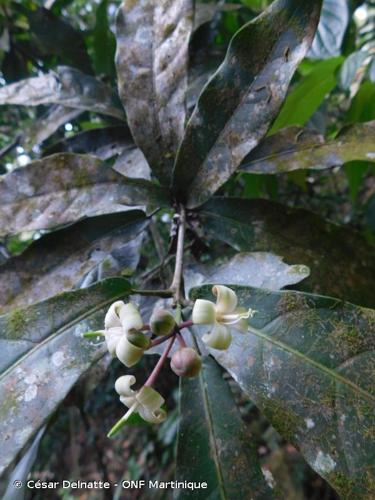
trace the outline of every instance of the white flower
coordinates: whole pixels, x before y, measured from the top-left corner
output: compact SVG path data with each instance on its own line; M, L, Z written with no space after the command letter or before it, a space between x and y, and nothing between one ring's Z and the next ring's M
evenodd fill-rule
M217 297L216 304L204 299L196 299L192 313L192 320L194 324L201 325L214 325L210 333L203 336L202 340L209 346L216 349L224 350L228 348L231 342L232 338L230 326L242 332L248 331L248 319L254 315L255 311L251 309L247 310L241 307L237 308L238 300L237 296L234 291L227 287L222 285L215 285L212 289L213 294Z
M120 401L129 408L125 415L118 421L108 434L109 437L113 436L126 422L133 413L137 413L145 420L151 423L162 423L166 418L166 412L161 407L164 402L164 398L154 389L152 387L144 386L138 391L131 390L131 386L135 384L136 380L134 376L130 375L125 375L116 380L115 387L116 392L120 395Z
M117 301L110 306L105 318L104 324L105 328L104 333L108 350L112 356L117 356L120 361L128 367L132 366L137 363L142 356L144 351L142 347L136 345L129 341L128 335L133 331L142 329L143 323L142 319L137 307L130 303L125 304L123 301Z

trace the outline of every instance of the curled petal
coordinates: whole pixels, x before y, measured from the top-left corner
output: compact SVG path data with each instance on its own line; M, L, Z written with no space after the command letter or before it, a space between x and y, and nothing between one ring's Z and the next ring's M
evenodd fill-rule
M121 327L121 323L119 315L119 310L124 306L124 302L122 301L115 301L110 307L107 313L106 314L104 323L105 327L105 329L107 329L115 327Z
M139 410L139 415L145 420L150 423L152 423L156 424L161 423L165 420L167 416L166 412L162 409L159 409L154 411L150 411L148 408L144 407L140 407Z
M229 328L224 325L216 324L210 333L203 335L202 339L209 347L220 350L226 350L230 346L232 338L231 333Z
M114 357L116 354L116 347L121 338L125 335L123 329L120 325L119 327L113 327L108 329L104 331L105 339L109 353Z
M215 305L211 302L207 300L201 299L197 299L195 302L192 313L192 320L194 324L214 324L216 319L216 309Z
M156 390L151 387L144 386L137 392L136 398L140 405L147 408L151 411L155 411L161 407L165 400Z
M123 305L119 311L120 320L123 327L126 331L130 331L128 330L134 329L138 330L142 328L143 324L142 318L139 311L137 307L131 303L128 303Z
M115 389L117 393L121 396L130 397L135 397L136 393L136 391L132 390L130 387L136 383L136 378L132 375L125 375L118 378L115 383Z
M222 314L232 313L235 309L238 301L237 296L234 291L227 287L223 285L215 285L212 289L213 294L217 297L216 305L216 309L217 313Z
M141 358L143 354L144 350L140 348L135 346L131 343L130 343L127 338L124 334L119 341L116 346L116 355L118 358L125 366L130 367L136 364Z

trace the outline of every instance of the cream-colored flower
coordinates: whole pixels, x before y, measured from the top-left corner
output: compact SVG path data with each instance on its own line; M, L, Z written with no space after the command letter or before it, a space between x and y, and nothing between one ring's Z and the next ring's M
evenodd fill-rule
M232 337L230 329L232 327L242 332L248 331L248 319L254 315L255 311L251 309L246 310L245 308L237 307L238 301L236 293L231 289L222 285L216 285L211 289L216 298L216 304L210 301L198 298L195 302L192 313L192 320L194 324L201 325L213 325L211 332L203 336L202 340L209 346L216 349L223 350L227 349L231 343Z
M122 301L117 301L110 306L105 318L104 324L105 328L104 333L108 350L112 356L116 356L125 366L130 367L137 363L143 355L144 350L141 346L137 345L128 338L131 332L141 329L143 325L142 319L138 309L131 303L126 304Z
M115 387L116 392L120 395L120 401L129 408L125 415L118 421L108 434L109 437L113 436L117 431L121 429L126 422L133 413L137 413L145 420L151 423L162 423L166 418L166 412L161 407L165 400L153 387L144 386L138 391L131 390L131 386L135 384L136 380L134 376L130 375L125 375L116 380Z

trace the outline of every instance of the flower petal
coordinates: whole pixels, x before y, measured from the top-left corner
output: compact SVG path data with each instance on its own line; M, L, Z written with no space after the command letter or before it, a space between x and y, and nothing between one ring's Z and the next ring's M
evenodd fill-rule
M119 314L121 323L126 332L127 331L134 329L138 330L142 328L143 324L142 318L139 311L137 307L131 303L127 303L120 309Z
M137 392L136 398L140 405L147 408L151 411L154 411L160 408L160 406L164 403L164 399L156 390L151 387L144 386Z
M140 407L139 410L139 415L145 420L150 423L156 424L161 423L166 419L167 415L166 413L163 409L159 409L154 411L150 411L148 408L144 407Z
M217 323L214 327L210 333L203 335L202 339L209 347L220 350L225 350L231 345L232 336L229 328L223 325Z
M121 326L117 327L113 327L108 329L104 331L105 339L109 353L114 357L116 354L116 347L121 338L125 335L123 328Z
M136 364L141 358L144 352L144 350L140 348L135 346L131 343L130 343L127 338L125 334L117 344L116 349L116 355L118 358L125 366L130 367Z
M110 307L106 314L104 323L105 327L105 329L107 329L115 327L121 327L121 324L119 314L119 310L124 306L124 302L122 301L115 301Z
M212 289L213 294L217 297L216 304L216 309L217 313L222 314L226 314L231 313L235 310L238 301L236 293L231 289L223 285L215 285Z
M115 389L117 393L121 396L130 397L135 397L136 393L136 391L132 390L130 387L136 383L136 378L132 375L125 375L118 378L115 383Z
M192 320L194 324L214 324L216 316L216 309L215 304L207 300L201 299L197 299L194 304L192 315Z

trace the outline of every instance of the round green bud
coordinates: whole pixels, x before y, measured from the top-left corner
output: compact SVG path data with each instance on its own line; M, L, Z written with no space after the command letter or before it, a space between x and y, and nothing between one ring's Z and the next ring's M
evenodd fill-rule
M197 352L192 348L188 347L184 347L176 351L173 355L171 359L171 368L174 373L179 376L186 377L193 377L197 376L201 369L201 359Z
M172 313L168 311L163 309L158 310L154 311L150 319L150 326L152 333L158 336L163 336L168 335L173 332L176 325L175 319Z
M135 346L143 349L147 349L149 347L150 343L150 339L145 335L141 332L138 331L134 329L131 329L127 334L127 338L129 342Z

